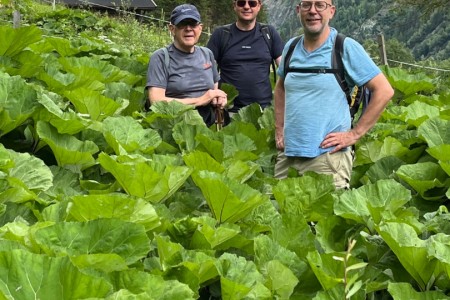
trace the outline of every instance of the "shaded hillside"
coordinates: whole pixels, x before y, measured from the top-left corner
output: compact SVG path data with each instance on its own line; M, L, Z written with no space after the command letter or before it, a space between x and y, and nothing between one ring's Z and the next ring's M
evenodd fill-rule
M383 33L386 39L396 39L402 43L411 50L417 60L432 58L438 60L450 59L450 30L449 7L443 7L428 17L422 17L421 12L396 6L392 1L383 0L375 1L364 0L360 1L350 0L335 1L338 11L330 24L342 32L353 37L358 41L363 42L368 39L375 39L379 33ZM278 29L284 40L287 40L300 32L300 23L295 12L295 7L299 1L289 0L263 0L269 15L270 23L274 24Z

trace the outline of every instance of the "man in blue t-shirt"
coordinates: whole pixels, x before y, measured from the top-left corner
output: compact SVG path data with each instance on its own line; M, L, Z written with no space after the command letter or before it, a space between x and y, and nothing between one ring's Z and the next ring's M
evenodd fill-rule
M221 45L224 41L223 36L224 27L217 28L213 33L206 47L211 49L218 64L221 78L220 83L227 83L235 86L239 94L234 100L233 106L229 112L236 112L241 108L253 103L258 103L263 109L271 104L273 96L270 80L270 67L273 60L279 65L283 48L283 44L279 35L273 26L268 25L270 36L271 50L263 36L262 25L256 21L257 16L262 6L261 0L235 0L233 3L234 10L237 16L237 21L229 26L229 36L226 40L226 45Z
M348 103L345 94L332 73L289 73L285 77L284 58L293 38L286 44L278 73L280 77L275 88L275 105L276 145L280 151L275 168L275 177L280 178L287 177L289 167L293 167L301 174L307 171L333 175L335 186L339 188L348 188L352 169L352 156L349 147L353 145L369 130L374 126L393 94L393 90L385 76L369 57L361 45L351 38L346 38L344 42L343 63L347 76L351 82L358 86L365 85L372 93L370 102L365 112L352 129ZM330 69L332 64L331 58L337 31L328 25L336 10L331 0L324 1L303 1L295 8L304 29L304 34L295 47L289 63L290 68L315 69L319 68Z

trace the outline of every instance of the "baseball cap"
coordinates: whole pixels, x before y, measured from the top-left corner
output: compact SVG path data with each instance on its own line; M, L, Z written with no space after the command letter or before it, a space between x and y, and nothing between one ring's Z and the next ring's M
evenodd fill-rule
M200 14L199 12L195 6L190 4L183 4L174 8L171 14L170 21L173 25L178 25L178 23L185 19L193 19L198 22L201 22Z

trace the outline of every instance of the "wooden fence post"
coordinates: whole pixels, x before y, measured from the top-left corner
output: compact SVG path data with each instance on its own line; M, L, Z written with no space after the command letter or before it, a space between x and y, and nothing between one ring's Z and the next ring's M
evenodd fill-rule
M13 28L18 28L20 27L21 19L21 15L19 11L15 10L13 13Z
M379 34L378 37L378 41L380 53L381 64L384 65L388 66L388 64L386 52L385 45L384 36L383 34Z

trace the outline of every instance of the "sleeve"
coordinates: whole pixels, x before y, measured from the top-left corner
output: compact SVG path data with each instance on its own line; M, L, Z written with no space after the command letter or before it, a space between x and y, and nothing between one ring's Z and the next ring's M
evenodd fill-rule
M165 65L165 57L163 49L159 49L151 55L148 67L147 73L147 77L146 88L153 87L163 88L166 89L168 81L168 71Z
M220 28L216 28L212 34L206 46L211 50L216 61L219 61L220 41L221 32L221 28L219 27Z
M378 67L373 61L363 47L363 46L353 39L347 37L344 41L344 46L343 61L344 67L349 78L355 85L360 86L365 84L381 72L381 71Z
M284 47L284 43L281 38L279 34L275 28L271 25L269 25L270 29L272 33L272 43L273 55L273 59L276 59L282 55L282 52Z

